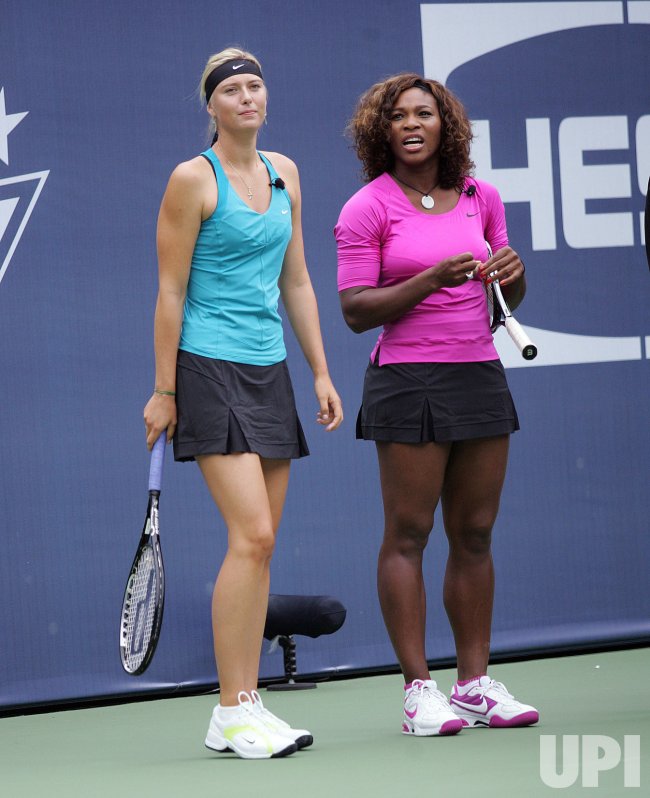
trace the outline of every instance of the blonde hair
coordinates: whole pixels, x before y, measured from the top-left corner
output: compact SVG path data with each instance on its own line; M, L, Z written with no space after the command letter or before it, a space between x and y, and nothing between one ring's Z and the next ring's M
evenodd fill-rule
M209 57L200 80L199 89L200 100L203 104L206 100L205 85L207 78L213 70L225 63L232 60L244 59L253 62L261 70L261 65L259 61L253 54L238 47L229 47Z

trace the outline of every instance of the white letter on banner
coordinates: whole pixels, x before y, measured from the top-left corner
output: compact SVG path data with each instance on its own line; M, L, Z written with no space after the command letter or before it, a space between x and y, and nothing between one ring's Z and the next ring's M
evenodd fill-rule
M636 143L637 175L638 183L641 194L645 195L648 189L648 181L650 177L650 115L646 115L639 118L636 127ZM641 245L645 245L645 212L641 210L640 217ZM648 6L650 10L650 2Z
M526 119L526 125L528 166L517 168L493 168L492 163L490 128L489 120L473 121L475 137L472 147L472 156L477 165L477 176L496 185L504 202L526 202L530 203L532 250L556 250L556 238L550 124L549 119Z
M608 117L577 117L564 119L559 126L559 147L563 222L565 239L575 249L630 246L634 245L633 216L630 212L587 213L585 203L586 199L626 198L631 196L631 177L629 164L584 165L583 152L593 150L611 150L628 149L629 145L627 116L612 116Z

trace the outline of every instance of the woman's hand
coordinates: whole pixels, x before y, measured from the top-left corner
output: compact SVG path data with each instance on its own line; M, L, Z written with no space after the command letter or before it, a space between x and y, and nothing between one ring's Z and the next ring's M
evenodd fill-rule
M440 287L453 287L461 285L474 277L476 272L482 264L474 258L471 252L465 252L442 260L430 269L431 276L437 281Z
M320 409L317 415L317 422L325 427L326 431L332 431L340 426L343 419L342 403L328 375L315 376L314 387L319 404Z
M511 247L507 246L500 249L484 263L480 265L478 272L480 279L490 282L497 278L503 287L512 284L521 278L525 272L525 268L523 263L515 251Z
M477 273L479 278L489 283L497 278L503 290L504 296L511 310L515 310L524 299L526 292L526 281L524 277L525 268L523 263L515 251L508 246L500 249L480 267Z
M150 451L160 434L167 430L167 442L171 441L176 427L177 419L176 405L174 396L162 395L154 392L144 409L144 418L146 430L146 439L147 447Z

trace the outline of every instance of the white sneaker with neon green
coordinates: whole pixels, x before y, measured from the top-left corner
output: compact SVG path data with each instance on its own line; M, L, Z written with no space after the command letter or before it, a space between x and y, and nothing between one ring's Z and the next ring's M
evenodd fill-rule
M275 715L265 707L259 694L256 690L252 690L251 694L256 712L259 716L270 729L290 738L294 741L300 750L313 744L313 737L311 733L304 729L294 729L285 721Z
M230 750L235 752L240 757L246 759L263 759L284 757L296 751L298 746L290 737L272 729L261 718L250 695L242 690L238 696L238 706L222 708L219 704L214 708L205 742L206 747L219 752Z

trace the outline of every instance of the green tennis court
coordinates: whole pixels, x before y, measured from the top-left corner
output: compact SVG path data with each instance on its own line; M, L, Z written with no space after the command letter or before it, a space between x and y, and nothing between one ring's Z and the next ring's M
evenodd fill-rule
M506 790L513 796L589 795L618 796L647 795L650 775L650 648L494 665L489 671L518 697L537 706L542 716L538 727L504 730L474 729L448 738L414 738L401 735L401 676L392 674L321 683L315 690L284 693L260 691L268 707L295 725L307 725L316 737L313 747L281 760L243 761L232 755L218 755L202 747L215 696L205 695L0 719L1 795L8 798L57 797L106 798L124 794L147 796L264 796L268 798L302 795L312 798L346 798L350 796L502 796ZM557 735L557 772L563 772L561 735L598 735L615 740L629 761L597 773L599 787L582 787L583 768L575 784L562 790L545 785L540 775L540 736ZM451 669L431 673L447 693L453 680ZM638 776L640 787L624 786L627 766L628 779Z

